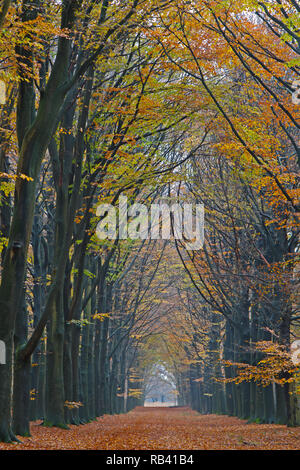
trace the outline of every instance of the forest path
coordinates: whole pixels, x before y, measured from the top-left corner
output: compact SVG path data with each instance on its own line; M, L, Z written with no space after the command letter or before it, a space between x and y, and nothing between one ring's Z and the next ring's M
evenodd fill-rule
M65 430L54 428L46 428L36 423L31 424L32 437L22 438L23 444L0 444L0 449L18 449L22 450L41 449L82 449L105 450L198 450L235 449L250 449L254 450L263 449L300 449L300 428L289 428L280 425L258 424L248 424L244 421L231 417L215 415L201 415L187 407L169 408L148 408L139 407L124 415L106 415L91 423L80 426L71 426L71 430Z

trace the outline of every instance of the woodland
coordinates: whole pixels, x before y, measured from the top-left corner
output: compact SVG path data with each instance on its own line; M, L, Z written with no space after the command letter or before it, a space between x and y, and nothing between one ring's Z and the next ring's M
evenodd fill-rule
M296 0L4 0L0 1L0 443L12 443L31 435L30 422L40 422L39 433L71 433L81 425L96 426L97 418L108 415L122 424L142 406L157 382L168 384L177 406L187 410L187 420L210 416L222 427L226 415L233 425L237 417L254 426L279 425L293 429L300 424L300 319L299 298L300 168L299 125L300 95L300 3ZM205 215L205 235L202 249L188 250L184 238L98 238L99 204L109 204L117 209L120 196L126 197L129 207L136 203L150 207L162 200L203 204ZM195 436L202 429L195 424Z

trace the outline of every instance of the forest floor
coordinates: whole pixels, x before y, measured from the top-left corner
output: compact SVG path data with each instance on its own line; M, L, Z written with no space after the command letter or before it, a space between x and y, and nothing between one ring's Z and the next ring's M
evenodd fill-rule
M102 450L227 450L231 449L244 450L286 450L300 450L300 428L290 428L281 425L263 424L248 424L244 421L233 417L214 415L201 415L187 407L169 408L148 408L139 407L124 415L106 415L89 424L78 426L71 426L69 430L42 427L37 421L31 424L32 437L22 438L22 444L0 444L0 450L36 450L40 449L53 450L81 449Z

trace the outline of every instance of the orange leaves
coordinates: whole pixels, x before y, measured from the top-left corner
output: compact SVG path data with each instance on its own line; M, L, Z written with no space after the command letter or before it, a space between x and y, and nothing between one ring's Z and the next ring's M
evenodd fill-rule
M254 1L246 1L235 4L210 0L204 3L196 0L187 4L174 3L160 15L161 24L151 32L153 36L161 46L168 59L166 67L173 71L177 69L182 76L189 79L187 89L192 91L193 100L201 110L199 96L204 100L207 117L214 113L218 114L214 120L217 124L214 144L220 153L237 163L240 172L258 192L263 191L270 205L276 206L292 202L295 208L299 203L299 192L295 188L297 169L291 142L296 140L298 109L292 102L290 87L294 72L290 64L294 57L294 51L276 29L269 28L266 23L255 16L261 5ZM288 17L284 10L276 9L272 3L264 7L274 14L282 24L293 30L295 23L295 9L291 6ZM207 112L207 98L210 102L210 112Z
M244 421L232 417L212 415L200 415L196 412L186 407L178 408L147 408L139 407L125 415L104 416L89 424L82 426L70 426L70 431L56 428L47 428L40 426L38 422L31 424L31 438L21 438L22 444L0 444L0 450L33 450L44 449L55 450L59 449L66 450L70 449L111 450L209 450L223 449L252 450L299 449L300 429L296 428L291 429L281 425L261 424L248 424Z
M218 381L231 382L238 384L246 381L247 382L254 381L263 386L267 386L271 383L276 383L282 385L286 383L297 383L299 380L299 367L294 366L291 360L291 356L289 352L285 350L283 346L269 341L260 341L255 344L255 350L264 354L264 357L255 365L239 363L235 363L228 361L223 361L224 365L228 367L235 367L237 372L235 378L223 379ZM296 393L300 393L298 389Z
M19 178L28 181L33 181L33 178L30 177L24 174L13 175L6 173L0 172L0 178L8 178L13 180L17 180Z

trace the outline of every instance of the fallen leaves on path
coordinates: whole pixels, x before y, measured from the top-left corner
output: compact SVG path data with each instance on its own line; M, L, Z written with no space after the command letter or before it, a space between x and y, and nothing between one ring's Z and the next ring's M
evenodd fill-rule
M248 424L244 421L231 417L215 415L201 415L187 407L169 408L147 408L139 407L125 415L106 415L89 424L78 426L71 426L69 430L42 427L38 422L31 424L32 437L22 438L22 444L0 444L0 450L6 449L35 450L81 449L100 450L217 450L230 449L265 450L285 449L294 450L300 448L300 428L289 428L281 425L263 424Z

